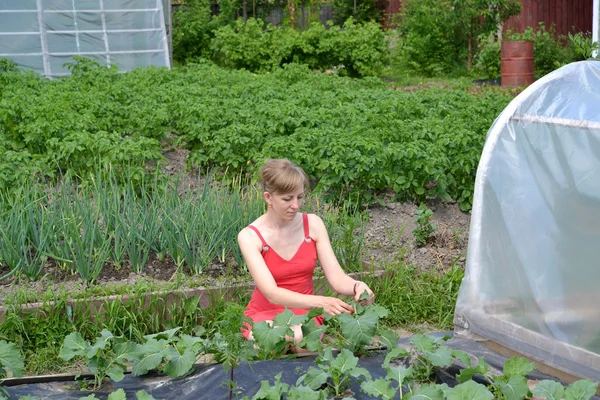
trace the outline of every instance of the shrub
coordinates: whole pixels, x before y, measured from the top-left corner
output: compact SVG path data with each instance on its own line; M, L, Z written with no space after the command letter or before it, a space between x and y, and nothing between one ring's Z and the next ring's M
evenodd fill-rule
M333 13L334 21L341 26L348 18L352 18L358 22L366 22L370 21L381 22L383 14L377 0L365 0L358 2L354 0L334 0L333 5Z
M388 52L388 46L380 26L373 22L358 24L351 18L347 20L342 28L335 26L326 29L319 23L312 23L306 31L300 32L287 27L278 28L271 25L265 26L263 21L251 18L245 23L239 19L234 27L226 26L215 31L215 37L212 43L213 59L217 64L230 68L245 69L252 71L273 71L279 67L292 62L305 63L312 69L325 70L334 67L342 67L340 71L350 76L363 76L376 75L384 65Z
M463 55L467 50L460 46L460 39L453 34L455 22L452 18L452 3L447 0L407 0L404 5L404 14L399 27L400 33L403 38L403 57L406 63L406 68L425 76L432 76L449 72L464 59Z
M178 61L183 62L190 59L200 57L210 57L210 46L211 42L214 37L214 31L221 27L233 24L237 16L239 1L235 0L223 0L219 1L219 13L215 16L212 15L212 0L184 0L177 10L173 14L173 32L172 36L173 44L173 58Z
M484 76L488 79L493 79L500 76L501 60L501 44L496 39L496 34L491 34L486 37L485 35L479 38L479 45L475 65L475 72Z

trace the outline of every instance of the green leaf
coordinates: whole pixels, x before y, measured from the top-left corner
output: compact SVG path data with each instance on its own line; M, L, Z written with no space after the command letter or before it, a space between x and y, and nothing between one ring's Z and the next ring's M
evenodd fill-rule
M306 348L311 351L317 351L321 350L323 345L321 339L322 335L326 332L326 325L317 325L313 319L312 319L305 323L301 327L303 338L299 345Z
M411 395L410 395L409 399L418 400L444 400L444 392L439 388L435 386L427 385L421 385L412 391Z
M166 353L168 340L162 340L158 341L154 339L149 339L140 349L141 355L138 360L134 361L132 371L132 376L138 376L145 375L150 370L157 368Z
M77 356L85 356L87 348L90 346L89 343L84 340L82 336L79 332L74 332L65 337L63 344L59 352L59 357L64 360L68 361Z
M182 376L189 372L192 368L196 360L196 354L190 349L186 349L184 353L181 355L175 351L170 358L169 362L165 365L164 372L169 376L174 378Z
M371 379L371 376L368 370L364 368L360 367L357 367L350 371L350 375L355 378L364 377L368 379Z
M492 400L494 396L486 387L476 382L471 380L460 384L454 387L454 388L447 396L448 400Z
M452 350L452 356L457 359L459 360L468 368L472 366L471 358L469 354L463 351L459 350Z
M313 390L319 389L322 385L326 383L329 375L323 370L319 368L315 368L311 366L307 372L307 373L299 377L296 383L296 387L297 386L303 383L304 384Z
M374 304L373 305L367 306L365 311L363 315L371 315L375 316L379 319L383 318L389 315L389 310L381 306Z
M396 347L387 353L383 363L383 367L385 367L389 366L390 362L395 359L401 357L406 357L410 356L410 354L405 348L401 347Z
M543 380L538 382L532 392L533 396L545 398L548 400L560 400L564 398L565 390L564 386L560 383L556 381L552 380Z
M412 366L408 368L401 366L394 367L384 367L387 372L387 378L393 380L397 382L400 388L403 384L405 379L412 376L413 372Z
M375 380L370 380L362 382L360 386L362 391L368 395L378 398L381 398L385 400L389 400L393 399L396 393L396 389L392 387L390 381L383 378L379 378Z
M306 314L301 315L297 315L287 308L285 310L274 317L273 326L283 326L288 327L300 325L304 323L307 319Z
M124 360L133 362L139 360L143 355L143 351L141 345L133 342L123 342L114 344L115 360L119 362L126 361Z
M171 340L175 335L181 328L182 327L177 327L172 329L154 334L145 335L144 338L148 340L153 339L159 340L163 339L167 340Z
M512 375L508 380L508 382L497 382L497 383L506 399L507 400L521 400L525 398L529 393L529 389L527 384L527 380L524 376L516 375Z
M373 314L366 314L355 318L349 314L343 314L338 317L342 328L342 333L346 339L357 347L363 346L371 344L376 332L376 327L378 320L377 316Z
M358 357L355 357L351 351L347 349L343 349L331 363L330 365L332 369L338 370L341 374L346 374L355 369L358 363Z
M89 359L98 355L99 350L104 350L109 343L110 340L114 338L114 336L111 332L106 329L102 329L100 337L96 338L96 342L91 346L87 348L86 353L86 357Z
M117 365L113 365L106 371L106 375L110 377L114 382L118 382L122 380L124 377L124 369L121 367Z
M314 308L310 310L309 311L306 315L307 315L307 319L310 320L316 317L321 316L324 314L323 308Z
M285 395L287 400L326 400L327 396L325 391L316 391L306 386L291 386Z
M182 334L177 343L177 347L180 351L184 351L188 349L195 351L198 343L203 343L206 341L205 340L201 338L196 336L191 336L186 334Z
M436 387L442 391L444 395L444 398L448 398L449 397L449 393L453 390L445 383L441 384L437 384Z
M387 349L389 351L397 347L399 338L398 337L394 331L387 329L379 329L377 333L378 333L380 340Z
M278 344L286 340L285 336L291 331L289 327L285 326L272 326L265 321L261 321L254 324L252 329L252 333L257 344L263 352L269 353L274 350L275 350Z
M21 377L24 367L24 363L23 358L16 344L2 340L0 342L0 367L10 370L14 377ZM4 375L0 372L0 378Z
M598 383L590 380L584 379L586 380L579 380L568 385L565 391L565 400L588 400L595 395L598 387Z
M136 392L136 399L139 400L156 400L154 397L149 394L144 390L138 390L140 391Z
M271 387L270 381L266 380L261 381L261 385L259 391L251 398L254 400L279 400L282 398L283 394L287 392L289 388L289 385L281 382L281 373L279 373L274 377L275 381Z
M514 375L525 376L534 371L535 369L535 364L526 360L526 359L519 357L513 357L505 362L503 369L504 376L509 378Z
M411 342L414 346L416 350L422 353L426 352L430 352L434 350L434 341L429 336L421 334L412 336Z
M439 367L441 368L446 367L452 364L452 350L446 346L441 346L433 351L427 351L423 352L423 353L433 366Z
M118 389L117 391L113 392L108 396L107 400L126 400L126 394L124 390L122 389Z
M98 398L94 395L96 394L93 394L86 396L79 399L80 400L98 400Z
M472 379L475 374L485 375L489 371L489 367L485 361L484 357L480 357L478 365L463 369L456 377L456 378L459 383L463 383Z

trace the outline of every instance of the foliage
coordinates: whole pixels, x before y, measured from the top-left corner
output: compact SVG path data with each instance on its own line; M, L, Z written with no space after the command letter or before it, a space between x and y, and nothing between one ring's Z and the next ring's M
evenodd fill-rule
M468 48L467 57L467 68L471 69L473 55L475 48L477 38L492 34L497 31L499 24L503 24L512 16L518 15L521 10L521 3L517 0L452 0L452 14L456 23L456 34L464 38Z
M383 66L388 50L381 27L373 22L357 23L351 18L345 21L343 27L331 26L327 29L320 23L312 23L305 31L298 31L288 27L277 28L270 24L266 26L262 20L251 18L246 22L237 20L235 27L225 26L215 31L215 38L212 43L213 59L219 65L231 68L244 69L251 71L273 71L277 68L292 62L306 64L309 68L325 70L335 67L341 68L340 72L353 76L365 76L377 74Z
M301 343L317 350L319 354L313 365L297 379L295 386L284 383L280 373L272 381L263 381L259 390L251 399L309 399L322 400L331 396L342 396L352 382L359 383L362 391L372 397L390 400L399 396L406 399L473 399L490 400L494 398L521 399L529 398L533 395L550 399L588 400L595 394L598 383L587 380L576 381L565 388L558 382L547 380L541 381L531 392L525 377L535 369L535 365L522 358L514 357L504 363L502 375L491 375L484 359L480 358L478 364L472 364L470 355L462 351L453 349L445 344L450 336L438 337L417 334L411 338L410 347L406 349L400 345L394 332L379 328L374 332L360 316L381 316L388 311L376 305L363 307L356 303L359 323L367 328L356 330L355 320L337 317L328 319L328 324L335 320L348 339L336 356L330 347L315 346L315 342L320 340L320 332ZM151 369L157 368L172 377L185 375L192 367L193 361L203 354L212 354L231 374L227 384L230 388L230 399L235 387L233 369L243 361L249 361L267 354L275 358L280 355L266 349L261 355L254 348L254 342L242 339L239 328L244 321L241 305L230 303L215 323L217 330L210 333L199 326L196 330L197 336L181 335L179 327L147 336L143 345L112 335L106 328L93 345L83 339L80 333L74 332L65 337L60 357L68 359L78 356L89 360L88 368L96 374L96 388L106 375L116 381L121 380L125 361L133 362L133 375L144 375ZM370 346L377 335L387 348L387 353L382 365L387 375L373 380L368 371L359 365L359 358L352 352L357 350L354 341ZM298 317L287 310L275 317L274 327L285 326L282 330L272 332L261 344L268 346L279 341L275 336L289 334L288 327L310 319L321 311ZM18 351L14 345L0 340L0 362L17 376L24 367L18 365ZM458 359L464 366L456 376L459 384L452 389L445 384L429 383L434 379L436 371L450 366ZM124 399L125 393L122 389L109 394L109 399ZM135 395L138 400L152 399L147 393L140 391ZM484 377L483 384L473 381L475 374ZM304 338L311 336L309 328ZM93 394L85 398L96 399ZM361 299L367 299L365 292ZM402 364L395 364L398 359Z
M341 25L349 18L352 17L357 23L370 21L381 22L383 14L383 11L376 0L366 0L362 1L346 0L333 0L333 15L335 23Z
M490 34L486 36L483 35L479 37L479 44L474 67L476 72L489 79L494 79L501 76L501 42L498 41L495 34Z
M126 400L126 392L122 389L118 389L108 395L107 400ZM144 390L138 390L135 395L137 400L154 400L154 397L150 395ZM88 396L83 397L79 400L92 400L99 399L93 393Z
M424 76L434 76L449 72L459 64L466 52L458 36L453 34L453 27L457 25L452 13L452 2L448 0L407 0L403 5L404 11L398 28L403 38L403 54L405 67Z
M138 346L138 358L134 360L132 371L133 376L145 375L148 371L156 369L173 378L182 376L186 374L192 369L193 365L197 360L197 356L205 346L206 340L196 336L192 336L184 334L177 334L180 328L175 328L171 330L145 336L146 342ZM196 333L204 333L201 329Z
M437 225L429 221L433 215L433 213L425 204L421 204L418 209L416 216L415 221L416 226L413 231L413 234L416 240L418 248L427 244L431 234L437 230Z
M303 383L311 389L316 390L320 389L323 385L327 385L330 394L336 396L341 396L345 393L349 386L352 378L358 379L371 377L369 372L365 369L357 366L359 357L355 357L351 351L347 349L342 349L337 356L334 357L331 349L327 348L315 361L317 367L309 367L308 372L298 378L296 385Z
M4 391L2 384L2 380L7 377L7 371L9 371L13 377L20 377L24 369L24 363L22 354L15 344L4 340L0 340L0 398L2 398Z
M259 349L258 354L258 359L264 359L277 358L282 356L287 352L289 345L293 343L294 332L292 331L291 327L305 324L310 317L312 319L313 314L307 315L296 315L287 308L282 312L275 316L272 324L265 321L255 322L252 327L252 333L255 341Z
M152 68L121 74L93 65L83 64L73 77L51 81L18 72L5 72L10 83L2 88L0 100L0 129L11 133L0 136L0 187L16 187L31 176L60 176L59 170L89 181L98 169L111 169L121 182L129 179L139 185L148 174L157 174L155 162L162 162L161 145L171 146L172 140L190 150L189 162L204 171L213 169L230 177L255 173L258 164L266 157L287 157L300 164L316 184L316 192L330 203L349 201L361 205L376 202L378 194L392 190L399 200L424 200L428 197L457 200L464 211L470 209L476 168L487 131L494 119L512 97L501 92L469 93L462 88L449 89L435 88L412 93L388 90L386 85L376 79L355 80L313 73L305 67L289 64L271 74L257 75L247 72L223 70L204 62L171 71ZM332 39L328 45L353 58L340 42ZM354 68L364 72L359 62ZM344 32L353 32L349 26Z
M211 0L184 0L178 6L173 13L172 17L173 29L172 37L173 43L173 58L181 63L198 57L204 57L209 58L211 53L210 50L211 42L214 38L214 33L218 28L230 25L234 23L238 11L241 4L240 0L222 0L218 2L219 8L219 13L213 16L212 6L215 2Z
M586 60L592 57L594 51L597 51L599 48L598 42L592 42L592 39L591 35L586 35L579 33L572 34L568 32L568 39L570 47L572 47L575 53L577 58L574 60L577 61Z
M523 33L510 31L506 32L503 40L509 41L528 40L533 41L534 47L534 77L537 79L562 66L574 61L575 57L571 49L563 45L561 39L557 37L554 24L548 30L544 23L540 22L537 28L527 27Z
M67 361L75 357L80 357L87 361L87 365L88 371L94 374L93 389L99 388L107 377L111 378L115 382L122 380L127 369L125 362L138 360L141 355L137 344L126 340L122 337L116 337L109 331L104 329L93 345L85 340L79 332L73 332L64 339L63 345L58 356Z

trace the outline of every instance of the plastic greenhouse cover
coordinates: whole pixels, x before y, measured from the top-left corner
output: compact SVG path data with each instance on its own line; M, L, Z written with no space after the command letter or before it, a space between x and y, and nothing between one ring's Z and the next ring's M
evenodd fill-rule
M120 71L127 71L139 67L151 66L170 67L169 51L162 0L22 0L20 1L0 1L0 57L10 59L23 68L30 69L49 77L69 75L69 70L63 64L73 62L73 56L78 55L95 59L102 65L117 64Z
M589 60L566 65L535 82L514 99L498 117L490 128L477 172L465 276L460 289L455 315L455 332L472 337L482 336L567 373L583 378L600 379L600 262L600 61Z
M163 399L191 400L202 399L228 399L228 391L224 384L230 378L220 363L196 367L192 374L182 378L173 379L156 373L138 377L134 377L128 374L122 381L103 391L93 393L100 399L106 399L109 393L121 388L126 392L128 398L134 398L137 391L144 390L158 400ZM310 366L314 366L315 357L311 356L288 360L256 361L250 366L243 364L234 370L234 379L240 392L237 397L252 396L257 393L263 380L269 380L272 385L276 374L281 373L281 381L294 386L299 377L307 371ZM46 382L6 387L12 399L29 395L49 399L75 400L86 396L90 393L76 390L77 384L71 380L66 382ZM454 338L445 343L450 347L467 352L473 358L483 358L490 367L490 374L501 375L506 358L481 344L471 340L460 338ZM361 357L358 365L368 370L374 380L387 374L381 367L385 355L378 353L367 357ZM462 365L455 364L437 372L436 379L437 383L445 383L452 387L458 384L454 376L461 371ZM376 399L360 391L360 386L355 381L351 387L355 400L365 400ZM554 379L535 370L527 378L534 380ZM400 340L401 345L408 347L411 337L407 337ZM473 379L483 384L487 383L482 377L474 376ZM440 337L447 333L440 332L432 335ZM599 400L595 395L592 400Z

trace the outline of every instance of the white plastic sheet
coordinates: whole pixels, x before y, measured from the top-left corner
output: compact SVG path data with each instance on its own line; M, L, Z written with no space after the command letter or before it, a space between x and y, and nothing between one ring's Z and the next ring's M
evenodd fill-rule
M582 378L600 379L600 61L591 60L567 65L538 80L514 99L500 115L489 130L477 173L465 277L460 290L455 313L455 331L465 336L472 333L492 340L553 367Z
M0 0L0 57L11 59L21 67L34 70L49 77L69 75L69 71L63 64L73 62L73 54L95 59L102 65L118 64L119 71L126 71L139 67L152 66L170 67L169 51L165 25L165 14L163 10L163 0Z

